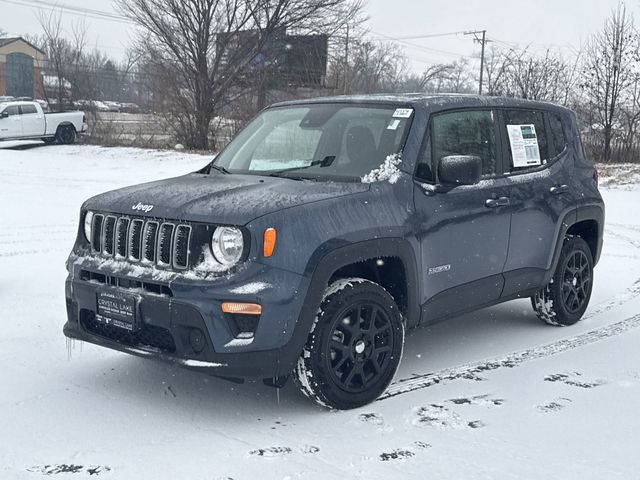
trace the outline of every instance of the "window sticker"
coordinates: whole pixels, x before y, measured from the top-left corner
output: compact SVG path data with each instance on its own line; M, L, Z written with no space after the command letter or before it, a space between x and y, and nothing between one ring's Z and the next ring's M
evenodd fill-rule
M410 118L413 112L413 109L409 108L397 108L394 113L392 117L395 118Z
M397 129L400 124L401 120L397 119L395 119L390 122L387 128L389 130L397 130Z
M527 124L525 125L507 125L507 129L510 142L513 159L513 168L524 167L537 166L541 165L541 160L537 136L534 124Z

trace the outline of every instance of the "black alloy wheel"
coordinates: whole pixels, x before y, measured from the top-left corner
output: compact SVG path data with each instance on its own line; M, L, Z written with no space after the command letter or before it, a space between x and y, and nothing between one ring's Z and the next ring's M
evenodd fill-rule
M333 331L328 346L328 354L324 356L327 370L331 372L331 376L334 382L347 392L360 393L365 390L386 370L391 362L393 342L393 334L391 320L382 308L375 303L363 302L354 305L350 305L337 315L331 327Z
M325 407L340 409L351 409L370 403L383 393L393 378L401 358L404 341L404 325L402 315L392 296L381 286L371 281L359 278L338 279L326 291L304 349L294 372L294 378L304 394Z
M591 267L588 259L584 252L576 249L569 257L565 265L562 287L562 294L564 305L568 312L574 314L579 311L588 299L588 292L590 292L591 280Z
M532 305L538 317L547 324L558 326L565 326L572 325L581 319L588 305L593 287L593 259L591 251L587 243L580 236L567 236L564 241L556 269L550 282L531 298Z

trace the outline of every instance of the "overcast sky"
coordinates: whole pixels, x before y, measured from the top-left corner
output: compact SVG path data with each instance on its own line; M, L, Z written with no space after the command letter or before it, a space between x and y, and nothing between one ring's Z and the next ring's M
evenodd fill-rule
M468 56L479 52L479 45L473 43L472 37L460 34L419 39L404 39L406 37L474 30L487 30L487 37L498 46L525 46L531 44L531 48L542 51L547 47L559 48L567 52L577 51L589 34L600 29L605 18L617 4L617 0L483 0L368 0L367 11L372 36L381 39L396 38L411 61L412 70L420 71L430 64L453 61L461 56ZM121 56L134 34L134 27L125 21L86 17L91 44L117 58ZM39 33L37 15L39 8L32 6L35 0L0 0L0 28L14 35ZM46 2L104 11L114 13L110 0L46 0ZM627 8L640 22L640 0L626 1ZM64 12L65 28L79 19L80 15Z

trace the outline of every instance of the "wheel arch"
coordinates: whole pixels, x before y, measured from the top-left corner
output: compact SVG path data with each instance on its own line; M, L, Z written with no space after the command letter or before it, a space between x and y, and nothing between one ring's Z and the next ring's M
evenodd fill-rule
M600 257L602 249L605 214L603 206L598 204L579 206L575 211L573 211L567 214L562 221L557 238L550 266L544 278L543 285L546 285L550 281L557 266L565 239L567 235L573 235L582 237L588 245L592 255L594 266L596 265Z
M417 260L412 246L405 238L383 238L363 241L336 248L322 255L320 249L313 254L306 271L313 271L312 278L305 305L311 304L317 307L327 286L336 279L356 276L367 279L379 284L393 296L402 312L408 327L416 326L419 319Z
M56 130L56 134L63 128L71 126L77 134L77 130L75 126L72 122L68 121L63 121L58 125Z

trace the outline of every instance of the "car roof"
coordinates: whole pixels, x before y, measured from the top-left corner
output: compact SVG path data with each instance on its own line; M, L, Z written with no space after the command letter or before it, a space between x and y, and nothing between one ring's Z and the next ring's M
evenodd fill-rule
M29 101L21 101L14 100L10 101L0 101L0 105L3 106L20 106L29 105L33 105L37 102Z
M424 107L431 111L436 111L454 108L493 107L528 108L568 112L568 109L554 104L543 102L510 97L476 95L470 94L453 94L449 93L437 94L413 93L404 93L402 94L378 94L331 96L281 102L269 106L275 107L324 103L342 103L396 105L401 104Z

